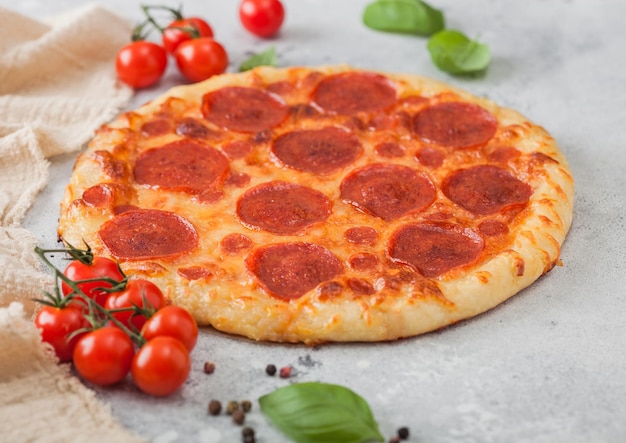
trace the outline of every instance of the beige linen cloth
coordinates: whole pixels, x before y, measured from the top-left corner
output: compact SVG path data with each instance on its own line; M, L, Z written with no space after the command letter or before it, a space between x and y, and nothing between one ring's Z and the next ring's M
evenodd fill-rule
M41 344L39 334L31 319L35 306L31 299L40 296L44 287L50 288L51 276L42 271L41 265L33 250L36 244L35 236L19 225L40 190L46 185L48 165L46 158L61 153L79 150L101 124L111 119L129 102L133 91L117 82L114 69L115 53L129 41L131 24L100 6L91 4L44 23L30 19L0 7L0 442L135 442L142 441L115 421L108 407L97 400L94 393L72 376L68 365L58 365L49 349Z

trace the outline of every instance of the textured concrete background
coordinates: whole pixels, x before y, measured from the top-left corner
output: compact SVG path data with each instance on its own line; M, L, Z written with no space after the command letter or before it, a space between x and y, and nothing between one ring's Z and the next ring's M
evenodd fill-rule
M486 75L475 78L454 78L437 70L430 62L425 38L377 33L362 26L361 15L368 0L284 0L288 17L279 38L269 41L257 40L239 25L236 0L184 0L184 12L206 16L231 57L231 72L251 53L276 45L280 66L346 63L359 67L420 74L442 80L517 110L550 131L566 154L574 173L577 194L574 223L562 251L563 267L558 267L536 284L484 315L425 336L384 344L327 345L318 348L256 343L205 330L193 355L193 373L181 393L160 401L141 395L129 386L97 391L100 398L109 404L120 421L156 443L183 442L240 442L240 430L225 417L207 417L206 406L210 399L255 399L287 383L314 380L343 384L367 398L384 434L391 437L399 426L410 426L414 442L626 442L626 280L625 199L626 183L626 26L626 2L619 0L475 1L431 0L431 4L445 11L449 28L456 28L489 44L494 58ZM40 236L42 247L55 245L58 204L75 156L53 158L51 182L29 214L25 224ZM84 3L77 0L33 1L0 1L0 5L40 18L65 11ZM285 438L270 426L255 405L247 420L257 431L257 442L285 442ZM160 87L138 93L130 107L137 106L181 81L172 66ZM103 3L135 22L141 18L138 2L116 0ZM296 375L288 380L264 375L266 364L293 365ZM202 372L203 361L214 361L218 369L210 376Z

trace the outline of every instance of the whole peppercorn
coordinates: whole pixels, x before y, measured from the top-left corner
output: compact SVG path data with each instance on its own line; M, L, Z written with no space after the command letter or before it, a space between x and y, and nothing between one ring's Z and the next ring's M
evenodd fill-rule
M245 400L241 401L240 405L244 412L246 412L246 413L250 411L252 407L252 403L248 400Z
M222 407L220 401L216 400L211 400L208 405L208 410L209 414L214 415L219 415L221 411Z
M276 366L272 364L268 364L265 370L268 375L273 376L276 374L277 370Z
M232 418L234 423L240 425L244 424L245 418L245 413L240 409L236 409L236 410L232 412Z
M249 427L245 427L242 429L242 433L243 443L255 443L255 433L253 429Z
M207 374L212 374L215 370L215 364L211 362L205 362L204 365L204 372Z
M288 378L290 377L292 373L292 369L291 366L285 366L280 369L280 377L283 378Z
M407 427L402 427L398 429L397 433L398 437L402 440L404 440L408 439L409 435L410 435L409 428Z
M236 401L229 401L227 404L226 412L230 415L232 415L235 411L239 410L239 403Z

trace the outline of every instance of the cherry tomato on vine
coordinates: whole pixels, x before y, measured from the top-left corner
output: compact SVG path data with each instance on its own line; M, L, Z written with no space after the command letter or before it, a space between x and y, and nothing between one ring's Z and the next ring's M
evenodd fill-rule
M107 277L119 282L123 280L124 276L120 270L117 263L109 258L103 257L95 256L91 264L85 264L78 260L73 260L65 269L63 273L66 277L73 281L94 279ZM112 288L114 284L104 281L96 281L77 284L79 288L87 297L92 299L103 306L110 293L103 291L98 288ZM63 295L67 295L72 292L72 288L63 281L62 286Z
M278 0L244 0L240 3L239 10L239 14L241 22L246 29L253 34L263 38L270 37L277 33L283 23L285 15L285 11L282 3Z
M142 40L138 40L130 43L122 48L118 53L116 59L116 69L118 77L125 83L134 88L142 88L150 86L158 82L164 73L167 66L167 53L163 47L152 42Z
M223 73L226 69L228 65L228 56L223 46L211 38L207 37L203 37L185 41L180 44L175 53L176 62L179 69L184 76L193 83L207 79L212 76Z
M158 336L169 336L177 339L183 343L190 353L197 342L198 332L197 324L195 320L187 310L178 306L171 305L162 308L153 315L144 325L141 331L142 336L149 341Z
M135 383L143 392L156 396L166 396L176 391L184 384L191 370L191 361L188 350L183 343L176 339L168 336L158 336L145 343L136 354L132 362L131 374Z
M165 298L162 292L156 284L144 279L133 279L128 281L124 290L120 292L113 293L108 297L104 306L108 310L124 308L130 308L134 306L157 311L165 305ZM119 312L113 312L112 315L118 320L128 327L133 326L139 332L146 321L145 315L134 315L132 310ZM145 298L146 304L143 303Z
M198 17L189 17L172 21L163 31L162 36L163 45L167 52L171 54L174 54L177 48L182 42L190 40L193 38L204 37L213 37L213 31L210 25L204 20ZM187 28L193 28L197 33L195 36L193 31L184 30Z
M81 377L85 380L94 384L104 386L114 384L124 379L130 370L135 352L132 340L123 330L113 326L106 326L86 333L77 343L73 353L74 366Z
M82 308L76 305L70 305L63 307L43 306L34 319L35 326L41 330L42 341L50 344L54 349L57 356L61 362L67 362L72 360L73 352L76 344L86 332L78 333L70 338L71 334L81 329L89 327L89 323L84 316Z

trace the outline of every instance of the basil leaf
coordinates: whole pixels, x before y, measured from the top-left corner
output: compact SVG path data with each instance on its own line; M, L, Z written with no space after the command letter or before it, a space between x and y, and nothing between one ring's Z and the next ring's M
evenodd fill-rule
M467 36L460 32L455 30L445 30L439 32L431 37L428 42L427 47L433 62L437 67L443 71L456 75L474 73L483 71L488 65L491 58L490 51L487 45L482 44L475 40L470 40Z
M436 32L442 30L445 26L443 13L420 0L379 0L368 5L365 10L363 17L364 24L372 29L389 32L406 33L427 36L431 35Z
M250 70L256 67L261 66L276 66L277 58L275 49L272 45L270 48L260 53L252 55L252 56L243 62L241 64L239 68L241 72Z
M383 442L384 438L379 431L378 426L366 401L361 397L349 389L342 386L315 382L295 384L280 388L269 394L262 396L259 400L261 411L280 429L297 443L350 443Z

